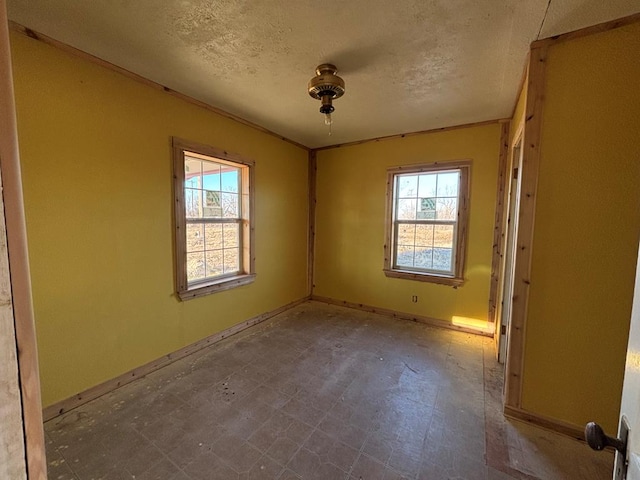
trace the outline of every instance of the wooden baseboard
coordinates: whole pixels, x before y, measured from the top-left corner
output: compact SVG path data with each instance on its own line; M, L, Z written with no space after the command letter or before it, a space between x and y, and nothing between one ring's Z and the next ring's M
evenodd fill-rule
M112 379L90 388L73 396L42 409L44 422L50 420L101 396L172 363L211 345L271 318L310 299L309 297L305 297L271 311L264 313L193 343L176 351L163 356L153 361L129 371Z
M584 432L584 428L570 423L536 414L517 408L506 405L504 407L504 412L505 416L558 433L568 436L581 441L585 441Z
M312 295L311 300L329 304L390 316L396 318L413 321L426 324L432 326L454 330L462 332L491 337L493 337L493 333L491 333L467 327L456 325L448 321L424 316L411 314L378 307L371 306L364 304L345 301L322 296Z

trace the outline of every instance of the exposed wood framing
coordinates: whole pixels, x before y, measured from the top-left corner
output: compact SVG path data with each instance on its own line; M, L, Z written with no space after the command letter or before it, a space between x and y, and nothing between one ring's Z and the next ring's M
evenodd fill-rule
M26 480L27 472L20 387L19 382L18 355L16 347L16 338L6 235L6 225L4 213L4 206L0 195L0 407L0 478L19 480Z
M2 192L6 219L11 291L15 324L15 336L18 353L18 365L21 394L28 479L33 480L41 480L47 478L41 405L40 386L37 347L31 295L31 288L24 211L13 88L11 62L5 0L0 0L0 93L0 168L3 185Z
M496 205L493 242L493 251L490 286L488 322L496 322L497 303L500 281L503 280L500 270L501 260L503 255L505 235L504 228L504 224L506 197L510 180L510 175L507 175L507 170L509 151L509 135L510 123L506 121L501 123L500 145Z
M264 313L217 333L195 342L174 352L165 355L158 359L141 366L59 402L45 408L43 414L45 421L52 419L116 389L198 351L222 340L269 319L308 300L307 296L271 311Z
M513 302L508 350L508 359L505 375L505 407L521 409L522 379L524 358L525 332L530 281L536 197L540 157L540 142L542 126L546 60L548 48L544 46L531 49L530 59L525 121L525 143L523 152L518 231L516 235L516 249Z
M311 300L338 306L389 316L395 318L412 321L425 324L432 326L490 337L493 336L493 332L463 326L455 325L449 321L418 315L372 306L360 303L351 302L320 296L312 295Z
M426 130L385 136L338 144L321 147L314 150L318 151L339 148L353 146L373 142L377 142L386 140L402 138L419 135L442 132L453 130L469 128L495 124L502 121L507 121L510 119L496 119L491 120L445 127Z
M317 154L315 150L310 150L308 158L308 180L309 184L308 188L309 194L309 221L308 244L308 261L307 265L308 273L308 291L309 295L313 295L314 281L315 244L316 226L316 211L317 195L316 191L317 187Z
M640 12L632 15L594 25L563 34L550 37L536 41L531 44L531 48L534 49L548 47L554 44L590 35L607 31L635 23L640 22Z
M136 81L158 90L165 92L186 102L208 110L218 115L235 121L261 132L272 136L308 151L309 148L268 129L223 110L162 85L83 51L10 20L9 25L11 29L22 34L73 55L100 66L116 72Z

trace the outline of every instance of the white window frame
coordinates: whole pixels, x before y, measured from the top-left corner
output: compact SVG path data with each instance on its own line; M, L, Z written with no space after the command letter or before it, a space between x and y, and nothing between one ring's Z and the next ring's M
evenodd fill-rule
M467 240L471 160L458 160L452 161L413 165L389 168L387 172L386 210L385 221L384 273L387 277L407 279L442 284L457 287L464 283L464 272L466 257L466 246ZM453 268L451 273L416 268L396 266L397 237L398 225L402 223L429 224L435 224L433 220L397 220L396 215L398 202L396 189L397 179L400 175L427 173L444 173L448 171L458 171L460 175L457 207L457 217L455 221L442 222L454 226L454 233L452 257Z
M176 292L182 301L226 290L248 284L255 280L254 233L254 172L255 162L217 148L172 137L173 157L175 224ZM232 274L224 274L189 283L187 277L187 269L186 234L188 221L186 215L185 194L185 155L207 159L220 164L227 164L240 170L240 214L237 221L240 225L239 239L240 247L239 272ZM218 220L211 220L214 224Z

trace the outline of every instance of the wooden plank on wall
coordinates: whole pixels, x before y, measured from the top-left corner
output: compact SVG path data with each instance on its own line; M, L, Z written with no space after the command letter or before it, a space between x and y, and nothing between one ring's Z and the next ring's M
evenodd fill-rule
M524 347L531 267L536 198L540 158L540 145L542 125L546 62L548 50L546 46L531 49L529 68L528 91L526 106L524 139L525 143L523 153L518 231L516 238L516 252L512 311L508 350L508 358L505 375L505 407L521 409L522 378L524 365Z
M501 281L500 268L504 247L504 223L507 186L509 181L507 170L509 146L509 139L510 123L507 121L501 123L500 145L497 188L495 219L494 223L493 252L491 272L488 320L490 322L496 322L497 302L499 287Z
M18 378L18 363L16 346L14 320L7 246L6 241L6 230L3 201L0 197L0 426L0 478L20 480L26 479L26 465L20 389Z
M0 170L3 183L3 200L6 219L6 234L9 258L11 290L15 325L15 337L18 353L18 361L28 478L32 480L47 479L41 404L39 372L36 340L31 297L31 288L22 189L14 99L8 27L5 0L0 0Z
M315 251L316 217L316 204L317 200L316 196L317 174L317 154L315 150L310 150L308 157L308 165L309 217L308 248L308 294L312 296L314 285L314 273Z

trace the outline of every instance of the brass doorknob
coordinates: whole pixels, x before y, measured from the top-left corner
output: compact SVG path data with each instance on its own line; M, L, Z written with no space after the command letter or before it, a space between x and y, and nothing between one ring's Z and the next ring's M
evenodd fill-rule
M607 447L612 447L619 451L622 455L626 455L626 442L622 439L611 437L606 435L600 425L594 422L589 422L585 428L585 439L590 447L595 450L600 451Z

